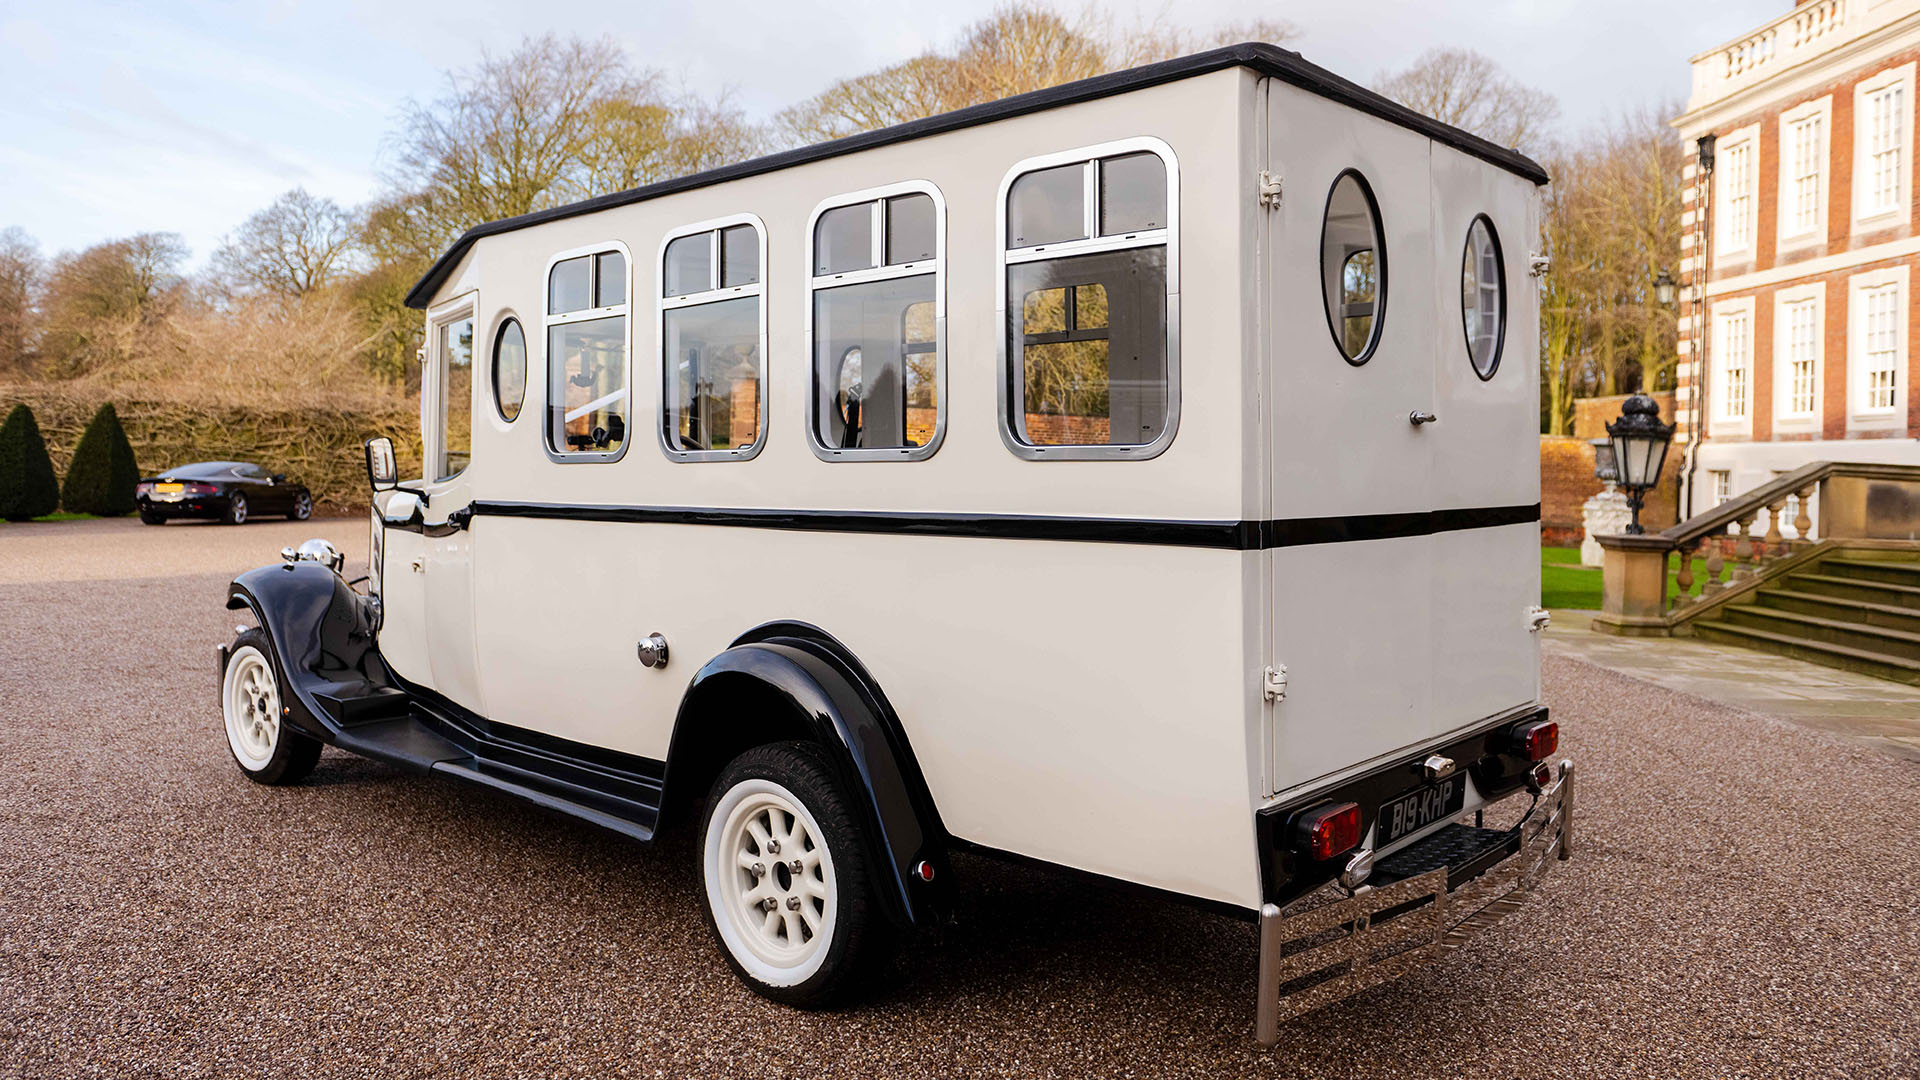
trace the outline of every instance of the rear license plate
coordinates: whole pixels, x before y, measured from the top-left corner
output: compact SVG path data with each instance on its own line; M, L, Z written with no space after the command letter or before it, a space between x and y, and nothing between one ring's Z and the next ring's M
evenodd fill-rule
M1427 786L1381 806L1373 846L1377 850L1429 825L1460 813L1464 805L1465 776L1456 775Z
M183 491L184 485L179 483L160 483L154 485L153 491L157 493L178 493Z

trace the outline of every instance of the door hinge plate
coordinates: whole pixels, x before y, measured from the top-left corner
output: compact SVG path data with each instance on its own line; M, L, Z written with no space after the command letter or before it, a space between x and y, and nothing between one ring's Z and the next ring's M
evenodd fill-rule
M1551 271L1551 256L1536 252L1529 255L1529 275L1536 278L1543 277Z
M1263 674L1263 694L1266 701L1277 702L1284 700L1287 689L1288 674L1286 666L1283 664L1266 667Z
M1277 209L1281 203L1283 190L1283 181L1281 175L1263 169L1258 175L1260 205L1267 209Z

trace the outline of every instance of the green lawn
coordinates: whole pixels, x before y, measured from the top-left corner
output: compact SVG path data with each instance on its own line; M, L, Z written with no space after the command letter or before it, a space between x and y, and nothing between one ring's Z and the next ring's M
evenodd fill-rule
M1601 607L1602 572L1598 567L1588 568L1579 563L1579 548L1563 547L1542 547L1541 606L1551 609L1597 610ZM1693 560L1693 591L1696 595L1705 581L1705 558L1696 555ZM1669 556L1669 581L1673 572L1673 559L1678 556Z
M1602 577L1600 569L1580 565L1578 547L1542 547L1541 606L1550 609L1598 610L1601 605Z
M86 514L79 514L59 511L52 514L32 519L37 522L51 522L94 519L94 515Z

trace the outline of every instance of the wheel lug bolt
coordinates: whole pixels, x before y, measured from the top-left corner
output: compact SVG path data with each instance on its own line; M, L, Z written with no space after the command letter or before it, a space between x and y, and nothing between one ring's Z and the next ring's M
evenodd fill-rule
M750 872L755 879L763 877L766 873L766 866L762 863L756 863L751 866Z
M769 897L761 901L761 905L765 911L771 912L777 909L778 903L777 899Z
M780 850L780 842L776 839L769 839L767 846L767 851L772 854L778 854Z
M802 860L796 859L789 864L790 873L795 876L804 876L804 866Z
M797 897L791 896L787 898L786 905L789 910L798 911L801 906L801 900Z

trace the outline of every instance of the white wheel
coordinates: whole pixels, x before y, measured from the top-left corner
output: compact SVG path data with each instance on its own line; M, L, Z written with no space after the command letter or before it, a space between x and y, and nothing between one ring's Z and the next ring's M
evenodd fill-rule
M296 497L292 509L289 513L289 518L293 520L308 520L312 513L312 503L310 493L302 492Z
M769 779L753 778L739 781L725 792L709 814L704 858L706 890L716 930L734 959L754 978L772 987L800 985L818 972L830 952L839 911L834 860L821 827L804 803L789 789Z
M242 645L229 659L223 687L223 702L228 740L236 761L248 772L259 772L271 765L280 737L281 707L277 680L267 657L254 645Z
M322 742L285 723L285 703L270 656L271 646L263 631L256 628L243 631L233 645L222 682L222 703L227 741L235 761L250 780L267 786L297 783L311 772L319 760Z

